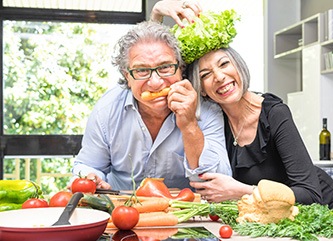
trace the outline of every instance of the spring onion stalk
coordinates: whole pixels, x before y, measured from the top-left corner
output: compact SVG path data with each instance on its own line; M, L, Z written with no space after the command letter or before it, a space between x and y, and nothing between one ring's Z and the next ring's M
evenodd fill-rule
M197 216L206 217L210 214L219 216L223 223L228 224L232 226L236 224L236 219L238 216L238 209L236 201L227 201L219 203L197 202L187 202L174 200L170 200L170 207L178 210L172 212L178 219L179 223L185 222L192 218Z

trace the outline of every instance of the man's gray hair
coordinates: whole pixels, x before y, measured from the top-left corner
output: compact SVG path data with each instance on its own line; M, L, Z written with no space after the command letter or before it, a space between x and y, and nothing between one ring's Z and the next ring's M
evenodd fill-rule
M129 50L138 43L148 41L154 41L158 42L160 41L164 42L174 51L175 57L178 62L180 70L183 71L185 67L185 63L182 59L180 49L178 45L178 41L170 31L169 27L160 23L155 22L151 21L145 21L138 24L130 30L123 36L119 40L115 46L115 54L112 59L112 64L117 67L122 76L117 82L122 86L128 89L128 82L124 74L129 66Z

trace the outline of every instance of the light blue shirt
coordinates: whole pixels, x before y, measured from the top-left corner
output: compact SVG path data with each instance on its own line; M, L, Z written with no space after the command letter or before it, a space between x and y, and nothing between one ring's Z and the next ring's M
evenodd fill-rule
M224 122L221 109L218 105L207 101L202 102L200 119L198 123L204 135L204 148L199 160L199 167L193 170L189 169L183 147L182 134L176 125L175 116L172 112L165 120L154 142L138 111L137 102L133 96L131 90L124 89L117 85L105 93L95 106L88 120L82 143L82 147L75 160L73 170L74 174L86 175L92 171L110 184L114 190L132 190L132 172L137 187L145 177L164 178L164 183L170 188L181 188L189 187L189 179L194 180L198 174L205 172L217 172L231 175L231 170L225 146L224 127Z

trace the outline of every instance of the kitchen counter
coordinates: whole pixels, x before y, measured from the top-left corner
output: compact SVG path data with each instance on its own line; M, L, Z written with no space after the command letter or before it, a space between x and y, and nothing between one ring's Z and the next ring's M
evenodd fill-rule
M221 223L219 222L203 221L199 221L201 222L193 221L195 222L190 222L182 224L181 226L203 226L208 230L213 233L216 237L219 237L219 228L221 227ZM241 236L236 233L233 233L233 234L229 240L253 240L257 241L274 240L292 240L288 238L269 238L265 237L255 238L251 238L247 236ZM222 239L225 240L227 239Z
M198 220L190 221L177 225L176 227L204 227L212 233L217 237L220 237L219 233L219 229L221 226L221 222L213 222L207 219L202 219ZM286 238L272 238L266 237L252 238L248 236L241 236L234 232L230 239L219 239L222 241L222 240L243 241L265 241L269 240L280 241L289 241L294 239ZM322 241L326 241L331 240L333 239L320 238L319 240ZM173 227L169 227L167 228L171 228ZM112 231L109 233L113 233ZM105 239L102 240L105 241ZM109 241L109 239L106 240Z
M203 226L210 231L216 236L219 237L219 228L221 227L221 223L219 222L214 222L207 220L208 221L204 220L200 221L193 221L178 225L183 227L194 226ZM269 240L280 241L292 240L294 239L286 238L272 238L266 237L252 238L248 236L241 236L236 233L233 233L232 237L229 239L219 239L221 240L244 241L248 240L255 241L265 241ZM318 240L322 241L326 241L330 240L332 241L332 239L321 238Z

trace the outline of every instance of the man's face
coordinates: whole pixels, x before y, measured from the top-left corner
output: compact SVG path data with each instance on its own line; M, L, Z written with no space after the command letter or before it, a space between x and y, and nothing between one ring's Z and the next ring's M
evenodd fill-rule
M137 44L130 49L129 54L129 69L146 68L155 68L162 65L169 64L177 64L177 61L173 51L168 45L163 42L157 42L152 41L150 42L142 42ZM149 108L160 109L160 108L164 109L167 108L167 97L160 97L153 100L148 101L144 101L141 97L142 92L146 91L153 92L158 92L167 87L169 87L174 83L181 80L182 78L180 69L178 68L175 74L171 76L165 77L160 77L154 70L152 73L150 78L141 80L137 80L133 78L130 73L126 72L126 77L128 81L128 85L131 89L135 98L138 100L139 104L142 104Z

